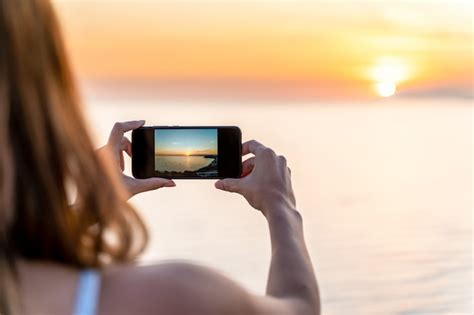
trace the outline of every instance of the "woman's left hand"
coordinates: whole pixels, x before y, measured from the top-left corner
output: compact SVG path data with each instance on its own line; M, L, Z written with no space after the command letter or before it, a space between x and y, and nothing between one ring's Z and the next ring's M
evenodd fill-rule
M104 155L106 151L109 151L121 172L124 186L130 194L130 197L143 192L154 190L164 187L172 187L176 186L172 180L161 178L156 178L156 177L144 179L137 179L123 174L124 168L124 152L131 157L132 155L130 140L123 135L127 132L136 129L144 125L145 121L143 119L138 121L118 122L114 124L114 126L109 136L108 144L98 150L98 155Z

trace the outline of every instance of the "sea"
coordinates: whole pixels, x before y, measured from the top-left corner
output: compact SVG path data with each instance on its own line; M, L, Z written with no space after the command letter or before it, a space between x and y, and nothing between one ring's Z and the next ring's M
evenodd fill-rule
M155 156L155 171L166 172L166 171L173 172L195 171L209 165L215 158L209 158L202 156Z
M473 209L472 205L473 147L473 116L472 99L396 98L363 102L290 102L165 100L153 99L109 99L91 98L86 100L85 110L97 148L104 144L115 121L146 119L146 125L233 125L241 127L244 140L256 139L286 157L291 168L298 209L303 215L305 237L320 287L323 313L328 315L365 314L407 315L412 314L473 314ZM135 196L131 201L139 210L150 230L151 242L140 260L140 264L154 264L171 260L187 261L215 268L255 294L264 294L270 261L270 242L267 224L263 216L238 195L215 190L213 180L177 180L177 186ZM127 159L126 172L130 174L130 161Z

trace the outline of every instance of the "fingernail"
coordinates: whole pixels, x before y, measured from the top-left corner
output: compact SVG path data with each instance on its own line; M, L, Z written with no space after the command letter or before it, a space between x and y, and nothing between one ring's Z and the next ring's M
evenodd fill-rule
M165 186L166 187L174 187L177 185L172 181L170 181L166 183Z

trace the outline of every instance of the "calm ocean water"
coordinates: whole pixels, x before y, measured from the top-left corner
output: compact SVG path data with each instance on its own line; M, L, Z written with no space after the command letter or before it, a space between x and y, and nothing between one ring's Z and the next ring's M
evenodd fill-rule
M155 156L155 170L162 172L167 171L183 172L184 171L195 171L208 165L215 159L211 158L206 158L202 156Z
M292 171L299 209L304 218L305 235L320 284L324 314L472 314L472 267L473 263L472 222L472 108L469 101L435 101L393 100L354 105L283 104L196 103L162 101L90 100L86 108L98 145L104 143L114 121L146 118L148 125L237 125L242 128L244 139L258 139L286 156ZM135 197L132 201L140 210L151 230L151 243L142 259L143 263L148 264L168 259L184 259L215 267L255 293L263 294L270 258L270 245L266 223L262 216L237 195L216 191L212 181L178 181L175 189L165 189Z

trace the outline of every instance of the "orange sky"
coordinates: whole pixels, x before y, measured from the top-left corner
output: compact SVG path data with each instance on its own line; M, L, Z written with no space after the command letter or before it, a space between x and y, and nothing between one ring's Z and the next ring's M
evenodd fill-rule
M320 97L375 96L374 84L381 83L393 84L400 91L426 90L457 94L472 93L473 57L473 45L472 4L468 1L443 1L413 0L409 1L369 0L361 1L275 0L253 1L238 0L202 1L90 0L86 1L56 0L55 4L62 20L68 46L80 78L87 82L124 82L165 81L177 89L181 86L189 90L196 86L206 90L232 90L232 85L255 94L286 90L290 93Z

